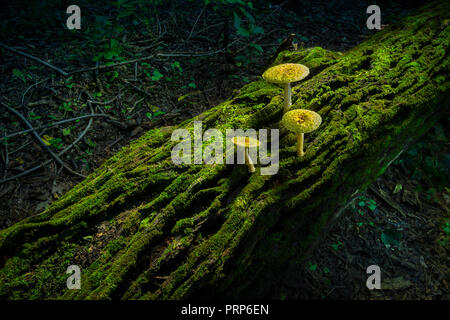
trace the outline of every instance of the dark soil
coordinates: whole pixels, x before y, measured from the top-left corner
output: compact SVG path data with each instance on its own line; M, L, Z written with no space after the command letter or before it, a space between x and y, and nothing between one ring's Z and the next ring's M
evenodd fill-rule
M381 7L383 25L394 23L421 3L404 1L316 1L312 3L304 1L254 1L254 15L265 32L248 38L236 35L232 20L227 22L227 16L202 6L202 2L171 1L155 10L143 8L129 16L118 18L119 9L106 2L86 5L79 1L89 30L73 34L64 28L66 6L54 1L46 1L38 4L6 2L0 13L0 42L42 59L68 72L97 65L93 57L116 50L118 54L114 59L101 58L99 64L116 63L163 53L142 61L96 71L81 72L65 78L39 63L5 50L0 50L0 99L22 114L35 128L59 121L93 113L103 115L41 129L37 131L54 153L60 152L81 135L81 140L60 157L69 171L54 161L44 146L30 133L16 135L1 145L0 200L0 228L5 228L26 217L40 212L81 180L122 147L152 127L175 124L196 115L226 99L236 89L260 76L268 60L286 37L294 31L298 47L321 46L329 50L346 51L376 32L366 29L366 6L377 3ZM303 265L293 264L287 270L285 280L270 299L448 299L450 282L448 253L449 191L446 184L435 180L436 174L426 172L419 178L411 176L416 169L406 162L409 156L406 152L370 188L356 199L321 237ZM5 136L28 129L20 119L0 105L0 135ZM366 268L374 264L381 266L383 282L390 280L391 290L368 290L365 285L367 277ZM419 149L434 156L448 155L448 132L444 132L443 147L438 150ZM106 17L107 23L95 22L95 15ZM391 235L395 241L386 247L386 235ZM42 163L47 164L32 173L24 174ZM437 135L430 134L422 140L426 143ZM448 176L448 161L444 169ZM114 26L124 26L122 31Z

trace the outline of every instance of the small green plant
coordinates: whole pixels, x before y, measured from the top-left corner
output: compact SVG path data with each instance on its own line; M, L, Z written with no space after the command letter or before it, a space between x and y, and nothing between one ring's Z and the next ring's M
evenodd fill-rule
M146 117L150 120L152 120L159 116L163 115L166 113L162 111L157 111L153 113L151 112L146 112Z
M29 74L22 71L18 69L13 69L12 74L13 72L14 77L20 80L24 83L28 82L26 81L32 79L32 76Z
M68 77L65 81L65 86L70 89L73 87L74 83L71 82L73 77L74 76L72 76Z
M310 261L309 263L309 270L312 271L312 272L317 270L317 264L312 264Z
M71 130L70 126L69 128L65 128L62 130L63 134L63 136L67 136L70 135L71 131Z
M72 112L73 110L71 106L72 106L72 102L63 102L62 105L59 106L59 110L63 112L64 114L64 115L68 112Z
M92 60L95 62L99 61L99 60L103 59L107 60L107 64L113 63L115 61L121 61L126 59L120 56L122 52L123 49L120 43L117 39L111 39L108 43L103 46L103 51L99 52Z
M336 252L339 248L339 247L343 246L343 243L340 241L338 241L338 242L331 245L331 246Z
M28 118L31 120L37 120L41 118L42 117L37 115L33 112L31 110L28 114Z
M61 149L63 147L62 140L61 138L52 138L50 139L49 140L50 146L56 149L57 150Z
M158 69L155 69L152 74L151 79L153 81L159 81L163 76L164 78L164 75L160 73Z
M171 64L171 68L175 74L180 75L183 73L183 68L181 66L179 61L175 61Z
M85 141L86 145L92 148L94 148L98 145L96 143L89 138L88 137Z
M369 199L367 203L368 208L372 211L374 211L375 210L377 206L375 200L371 199Z

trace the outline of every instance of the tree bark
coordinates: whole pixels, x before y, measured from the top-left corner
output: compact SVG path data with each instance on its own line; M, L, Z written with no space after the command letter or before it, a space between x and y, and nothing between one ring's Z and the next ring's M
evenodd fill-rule
M296 135L280 130L280 169L276 175L261 175L259 164L251 174L244 165L175 165L170 157L174 144L169 138L175 128L192 128L194 120L203 120L203 130L210 128L278 128L283 108L283 88L259 80L246 85L225 102L177 126L154 129L124 148L40 215L28 218L0 232L0 298L118 299L151 299L264 297L281 277L283 266L291 259L301 260L305 253L333 216L358 192L369 186L409 143L425 133L448 105L449 81L449 3L437 2L425 7L395 25L385 29L346 53L334 53L318 47L295 52L281 52L274 64L287 62L302 63L310 68L310 76L292 88L293 108L305 108L318 112L323 120L319 129L305 136L306 152L304 158L296 155ZM81 269L81 290L68 290L66 286L68 265L78 265Z

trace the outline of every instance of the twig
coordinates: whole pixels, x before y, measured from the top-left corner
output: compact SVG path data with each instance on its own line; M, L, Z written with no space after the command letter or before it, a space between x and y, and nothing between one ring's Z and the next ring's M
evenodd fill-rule
M5 103L1 102L2 106L3 106L20 118L30 129L32 129L33 134L35 137L48 153L62 166L67 170L73 174L76 175L84 177L84 176L74 171L67 166L59 157L59 156L54 153L42 139L36 132L35 130L29 121L20 113L16 110L10 107Z
M31 173L45 166L50 163L53 159L50 159L39 165L21 173L11 177L7 178L4 179L0 181L0 185L8 181L16 179ZM59 157L66 153L68 151L80 141L88 131L89 130L91 126L93 121L93 117L91 117L86 127L76 140L75 140L68 146L60 152L58 154ZM78 175L84 178L85 178L85 176L80 174ZM91 107L91 111L93 115L93 113L92 106Z
M189 40L191 37L198 22L203 13L207 6L207 4L203 6L194 24L193 25L188 37L186 38L185 42Z
M6 138L6 131L5 133L5 144L4 142L5 148L5 162L4 173L3 178L5 178L7 174L7 170L9 161L8 144Z
M70 76L76 74L85 72L90 71L105 69L129 64L137 62L142 61L148 60L154 58L155 55L149 55L151 56L147 56L130 60L122 62L109 65L100 65L98 66L85 68L73 71L68 74Z
M73 118L63 120L46 125L32 128L17 132L15 132L7 136L5 136L6 139L14 137L18 135L42 129L46 129L55 126L82 119L93 117L109 117L109 115L105 114L88 114L90 115L85 115Z
M93 67L84 68L82 69L76 70L67 74L67 76L71 76L77 74L85 72L105 69L109 68L113 68L119 66L126 65L138 62L152 59L156 56L165 57L196 57L212 55L217 54L222 52L226 49L222 47L222 49L215 51L203 53L159 53L144 57L130 60L118 63L107 65L101 65ZM234 40L230 45L236 42L238 40Z
M124 139L124 136L122 136L120 137L114 141L105 148L106 149L104 150L109 149L119 142Z
M399 205L398 205L393 201L392 200L384 190L380 189L377 190L374 186L370 186L369 189L370 190L383 200L394 209L396 210L404 216L404 217L408 215L403 211Z
M150 94L143 89L136 86L130 82L125 79L121 79L125 84L129 85L136 90L141 93L147 96L148 97L152 97L151 94ZM153 85L152 87L154 87Z
M15 49L4 44L0 42L0 47L17 54L24 56L28 58L44 65L52 69L58 73L65 77L67 77L70 75L69 74L59 68L56 67L38 58L26 53Z
M96 62L96 67L97 67L94 71L94 76L96 80L96 82L101 92L104 93L105 91L101 81L100 82L99 75L99 71L98 67L99 65L99 61Z
M92 96L91 95L87 95L91 98L87 101L93 104L102 105L106 105L110 104L116 100L117 100L120 95L120 94L117 96L116 96L113 98L109 100L104 102L93 100Z
M24 100L26 95L30 89L38 85L43 82L47 81L50 78L48 77L28 87L25 91L22 96L21 104L23 107L24 103Z

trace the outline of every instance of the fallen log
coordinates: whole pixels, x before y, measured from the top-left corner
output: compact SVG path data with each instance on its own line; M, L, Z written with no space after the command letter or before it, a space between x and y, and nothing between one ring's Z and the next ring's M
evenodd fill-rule
M294 52L281 52L274 64L289 62L300 63L310 67L310 76L292 88L292 109L301 108L317 111L323 119L320 128L306 136L306 155L297 157L295 134L280 130L279 171L272 175L262 175L260 164L252 174L243 165L207 164L177 165L171 159L171 152L176 143L170 139L175 129L186 128L191 131L195 121L202 121L203 129L252 128L279 128L283 105L282 89L261 79L244 86L225 102L176 126L153 129L124 148L39 215L25 219L0 232L0 297L4 299L120 299L240 298L265 296L281 276L284 264L291 259L301 259L321 231L354 194L368 187L408 145L432 127L442 110L448 107L449 79L449 3L435 2L419 10L396 25L385 29L346 53L331 52L317 47ZM81 269L81 289L68 291L66 285L68 265L78 265Z

